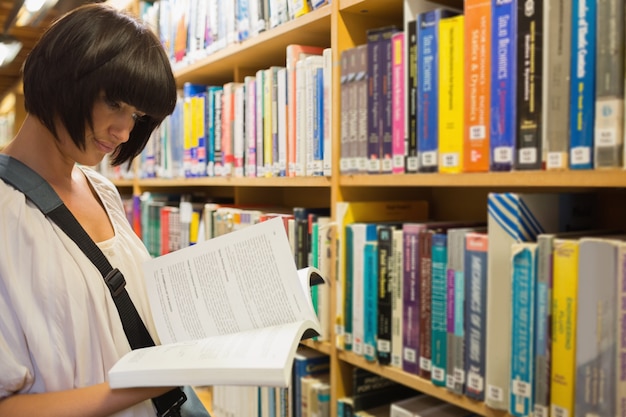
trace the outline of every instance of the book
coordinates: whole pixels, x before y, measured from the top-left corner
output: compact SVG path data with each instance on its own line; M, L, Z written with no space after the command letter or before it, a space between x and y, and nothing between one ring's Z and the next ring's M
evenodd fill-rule
M574 415L575 394L576 330L578 270L579 244L578 239L559 239L554 240L553 280L552 349L550 400L550 413L554 416L569 416Z
M516 41L517 29L517 16L518 0L493 2L492 12L491 51L491 102L491 119L490 146L491 153L490 162L490 171L509 171L513 168L516 143L517 85L516 81L517 55L517 45Z
M407 173L416 173L418 169L417 138L417 104L416 100L417 94L417 20L412 18L406 25L405 49L406 55L406 103L406 132L407 140L405 152L406 152L405 169Z
M405 76L404 71L406 66L404 49L405 47L405 32L396 32L392 37L392 71L391 80L392 90L392 107L391 111L392 117L392 172L395 174L401 174L405 172L406 141L405 124Z
M466 386L465 395L470 398L480 401L484 401L485 395L486 345L487 327L487 284L488 248L489 234L482 232L468 232L465 237L464 272L466 276L465 283L466 300L465 305L465 330L464 334L465 354L464 378Z
M617 250L621 236L582 237L579 243L577 302L576 337L575 403L574 408L576 413L582 415L616 415L616 395L615 386L617 367L615 322L617 322L617 307L618 298L614 295L617 287Z
M236 385L289 386L296 348L302 338L310 338L320 333L320 326L310 299L310 283L325 281L316 268L311 267L298 271L293 258L283 256L290 251L289 242L281 219L275 218L148 261L144 265L144 275L153 317L162 345L134 350L123 356L109 371L109 383L112 388L147 386L208 385ZM278 296L285 302L274 303Z
M511 316L511 371L509 413L514 416L523 417L532 414L534 403L533 395L534 375L534 333L535 297L537 262L537 242L516 242L511 245L512 280L511 305L515 314Z
M329 357L323 353L301 345L297 350L294 358L292 378L290 389L291 389L290 397L292 402L290 407L293 411L293 417L297 417L301 416L302 410L301 399L302 401L302 394L301 383L304 378L324 374L330 373L330 366Z
M391 337L390 342L391 344L390 365L402 370L402 351L403 347L402 343L403 321L403 284L402 280L403 274L403 231L401 227L392 231L392 260L390 266L391 307Z
M464 36L464 15L460 15L441 19L439 26L439 83L438 90L439 98L438 103L439 125L438 162L439 172L446 173L458 173L463 171L463 142L464 116Z
M570 169L592 169L594 160L593 151L595 105L596 37L597 24L596 17L596 2L589 0L573 0L572 5L572 32L571 41L570 113L569 117L570 123Z
M594 138L594 168L623 168L624 114L624 25L620 24L624 15L624 1L609 0L597 1L597 29L596 75Z
M537 170L542 168L542 152L543 148L542 123L541 119L543 102L542 97L543 80L542 51L542 34L544 29L543 16L543 7L528 7L524 2L520 1L518 6L517 57L517 99L516 118L517 122L516 147L517 154L514 159L514 168L518 170Z
M465 27L465 42L464 63L465 67L464 78L464 104L465 120L463 137L464 141L464 160L463 168L465 172L485 172L489 170L490 162L490 115L491 107L490 103L491 95L490 91L491 67L491 41L492 9L490 0L465 0L464 5Z
M428 395L419 395L411 397L398 401L392 402L390 406L390 417L415 417L420 416L422 412L445 404L442 400Z
M617 368L616 383L616 409L615 411L617 416L623 416L626 411L626 302L624 302L626 298L626 244L622 243L618 246L617 253L617 260L616 264L617 274L616 291L618 303L616 311L617 317L614 327L616 334L617 345L616 346Z
M543 34L544 43L543 48L543 72L545 79L542 92L543 103L542 128L542 134L544 141L544 151L545 169L550 170L563 170L569 168L569 83L570 75L571 21L572 2L567 0L544 1L544 18L545 22Z

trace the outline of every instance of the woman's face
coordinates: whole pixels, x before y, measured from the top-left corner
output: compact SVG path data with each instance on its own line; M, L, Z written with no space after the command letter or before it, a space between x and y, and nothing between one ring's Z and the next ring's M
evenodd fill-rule
M145 115L132 106L122 102L111 101L102 93L95 101L92 114L93 126L93 131L87 124L85 138L85 147L82 151L74 146L75 151L78 152L74 160L79 163L90 166L96 165L103 159L105 155L113 153L122 144L128 141L130 133L139 119ZM68 138L67 143L74 143Z

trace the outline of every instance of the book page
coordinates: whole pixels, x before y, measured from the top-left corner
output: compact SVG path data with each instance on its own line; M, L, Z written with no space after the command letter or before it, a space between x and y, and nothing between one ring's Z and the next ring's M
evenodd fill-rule
M199 339L305 320L317 323L317 319L311 303L309 289L299 276L282 221L277 218L253 225L148 261L144 265L144 272L152 313L161 343L170 343Z

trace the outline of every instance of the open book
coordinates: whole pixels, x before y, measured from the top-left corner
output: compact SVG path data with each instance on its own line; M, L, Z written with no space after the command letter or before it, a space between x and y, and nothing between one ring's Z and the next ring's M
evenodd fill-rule
M288 386L295 353L300 340L318 335L321 328L312 304L310 286L325 282L319 271L311 267L297 271L282 219L277 218L247 227L148 261L143 265L150 303L161 345L135 350L122 357L109 371L109 383L112 388L148 386L213 385L243 385Z

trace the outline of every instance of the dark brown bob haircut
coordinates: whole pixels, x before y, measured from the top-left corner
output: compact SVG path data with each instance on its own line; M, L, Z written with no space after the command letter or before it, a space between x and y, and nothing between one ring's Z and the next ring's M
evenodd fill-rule
M112 165L119 165L131 160L143 150L152 132L174 109L176 101L176 86L168 58L158 38L147 26L133 17L104 4L87 4L70 11L50 26L26 59L23 69L25 108L27 112L37 117L58 140L55 122L60 121L78 147L84 150L86 125L93 129L92 111L96 100L103 92L109 101L126 103L145 113L136 123L127 142L119 146L112 158Z

